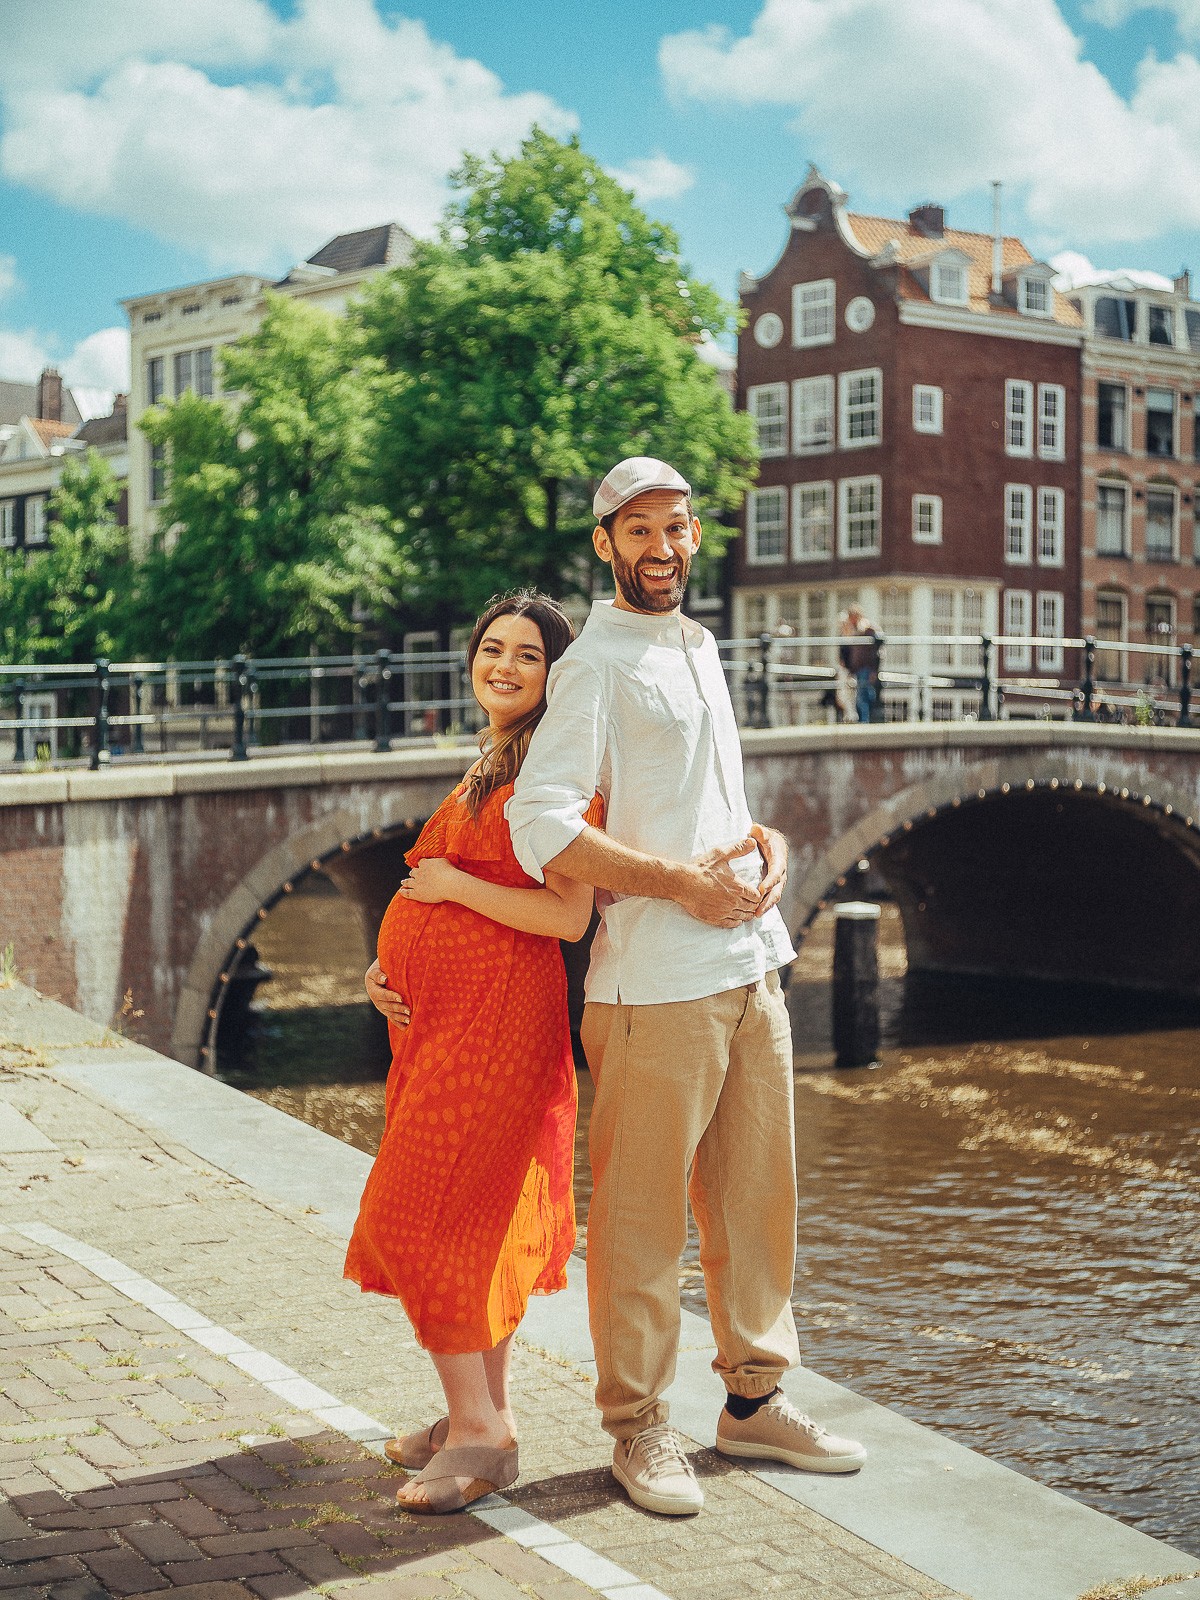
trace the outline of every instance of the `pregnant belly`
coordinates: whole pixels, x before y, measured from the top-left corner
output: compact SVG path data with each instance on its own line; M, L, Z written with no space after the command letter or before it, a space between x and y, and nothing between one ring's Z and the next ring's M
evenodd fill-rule
M390 987L416 1009L423 997L434 996L449 983L461 1004L472 992L481 995L511 972L514 960L519 961L523 975L538 991L555 993L565 980L558 942L554 939L519 933L451 901L429 906L397 894L389 905L380 928L377 953Z

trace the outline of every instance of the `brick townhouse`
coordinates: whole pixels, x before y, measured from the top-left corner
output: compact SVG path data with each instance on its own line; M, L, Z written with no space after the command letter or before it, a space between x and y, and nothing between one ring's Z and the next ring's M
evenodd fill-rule
M941 206L920 205L903 221L850 213L844 192L812 168L786 209L791 227L782 255L769 272L740 284L746 323L739 341L738 403L757 419L762 462L757 488L748 496L731 563L732 627L739 638L786 625L809 636L836 634L839 613L855 601L890 635L1001 633L1051 637L1074 633L1080 625L1080 309L1052 286L1053 268L1033 259L1019 240L949 228ZM1076 667L1050 644L1009 648L999 666L1012 683L1013 705ZM889 650L888 664L923 679L975 666L979 652L967 648L914 646ZM915 689L890 688L889 715L959 716L974 700L944 681L918 709Z
M1200 641L1200 501L1200 428L1196 419L1200 392L1200 306L1192 302L1190 277L1185 271L1168 290L1122 274L1072 291L1073 305L1082 319L1082 628L1104 642L1167 645ZM1106 648L1098 653L1098 677L1131 685L1174 685L1177 660Z

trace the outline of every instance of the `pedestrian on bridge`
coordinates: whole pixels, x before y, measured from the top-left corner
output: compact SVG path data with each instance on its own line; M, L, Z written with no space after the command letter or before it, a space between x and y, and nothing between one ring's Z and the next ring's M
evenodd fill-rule
M753 824L746 800L738 732L714 637L679 609L701 533L686 480L663 461L637 456L614 467L595 493L594 548L612 573L617 597L595 603L584 629L549 674L546 709L506 809L516 857L532 878L559 876L597 886L601 920L589 961L582 1038L596 1091L589 1134L593 1181L587 1252L589 1306L602 1425L614 1440L612 1473L635 1503L654 1512L685 1516L701 1509L703 1496L663 1396L675 1374L680 1326L678 1266L686 1242L688 1193L700 1235L700 1257L727 1400L717 1425L717 1449L730 1456L771 1458L819 1472L855 1471L865 1458L859 1443L834 1437L789 1404L778 1383L800 1354L791 1306L796 1246L796 1191L791 1034L778 969L795 957L777 904L786 878L786 843L776 831ZM606 801L604 832L588 819L595 793Z
M367 991L388 1017L394 1056L387 1084L385 1128L347 1254L345 1273L365 1290L399 1297L442 1382L448 1414L430 1427L386 1445L389 1458L418 1472L396 1497L411 1512L449 1513L515 1481L518 1471L516 1429L509 1397L510 1342L531 1294L561 1290L575 1237L572 1179L577 1096L560 939L580 940L590 923L592 887L552 871L535 881L515 859L503 810L543 709L548 670L572 640L572 626L555 602L528 592L495 603L477 623L467 648L473 692L488 716L480 759L429 820L406 858L413 869L386 911ZM592 825L603 820L596 800L586 811Z

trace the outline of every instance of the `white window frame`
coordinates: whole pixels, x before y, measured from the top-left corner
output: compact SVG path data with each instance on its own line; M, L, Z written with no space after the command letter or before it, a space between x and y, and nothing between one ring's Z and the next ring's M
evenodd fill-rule
M755 419L759 454L763 457L779 457L788 454L789 419L788 414L788 385L784 382L750 386L746 391L747 411ZM778 434L773 443L763 442L768 428ZM773 403L777 408L775 415L764 415Z
M1062 638L1064 633L1065 602L1063 593L1055 591L1038 591L1036 598L1036 633L1038 637ZM1061 645L1038 645L1036 653L1038 671L1058 672L1063 668L1063 653Z
M0 548L13 548L16 542L15 499L2 499L0 503Z
M1037 455L1044 460L1061 461L1065 458L1066 391L1064 386L1055 384L1043 384L1038 386Z
M944 261L936 260L930 266L930 296L936 303L967 308L969 304L969 265L963 260ZM953 273L958 275L961 281L961 293L950 293L944 288L942 278L943 273Z
M836 334L836 282L831 277L797 284L792 289L792 342L794 348L810 348L834 343ZM814 330L807 325L811 322L818 323Z
M1032 560L1033 491L1031 486L1011 483L1004 486L1004 562L1009 565L1030 565ZM1018 515L1014 516L1015 496L1020 496L1023 509ZM1014 529L1019 530L1019 544L1015 547L1011 534Z
M943 431L944 395L942 387L937 385L913 384L913 428L915 432L931 435L941 435ZM928 419L922 417L922 404L925 400L929 402L930 415Z
M1096 655L1097 660L1096 675L1101 682L1123 682L1127 675L1127 656L1124 648L1128 642L1129 614L1129 596L1123 591L1111 587L1097 590L1095 624L1097 644ZM1109 640L1101 637L1099 629L1099 614L1101 602L1114 601L1118 604L1120 613L1118 640ZM1107 655L1115 666L1115 675L1106 670L1109 663L1108 659L1101 659Z
M1039 487L1037 491L1037 561L1040 566L1061 568L1064 564L1065 554L1065 492L1058 488Z
M1143 548L1144 558L1148 561L1175 563L1179 560L1179 522L1180 499L1178 490L1172 486L1161 483L1151 483L1146 485L1145 496L1145 519ZM1152 496L1165 498L1169 496L1172 502L1171 523L1171 554L1166 556L1150 554L1148 537L1150 518L1150 501Z
M788 550L788 500L787 489L781 486L767 486L762 488L751 490L747 498L747 563L752 566L779 565L786 563ZM768 496L780 507L780 546L778 554L762 554L759 549L759 509L762 502Z
M883 376L881 367L843 372L838 375L838 407L839 447L844 450L879 446L882 441L882 400ZM851 386L858 380L873 380L874 399L867 404L851 405ZM875 429L872 434L852 438L850 431L852 418L869 413L874 412Z
M165 444L154 444L147 440L146 445L148 462L147 485L147 502L151 507L161 504L166 497L167 489L167 465ZM159 486L162 492L156 494L156 481L162 474Z
M1019 305L1023 314L1048 319L1053 317L1053 285L1046 278L1023 275L1019 278ZM1036 284L1045 291L1046 301L1044 307L1034 307L1029 302L1029 291Z
M808 563L831 560L834 553L834 485L831 480L795 484L792 489L792 561ZM805 537L806 532L815 519L812 508L806 511L805 502L807 498L815 506L823 498L825 510L824 517L825 543L823 548L814 547Z
M881 550L882 506L882 478L878 475L866 475L861 477L839 479L838 485L838 556L843 559L870 559L878 556ZM850 503L854 491L869 488L874 496L874 542L870 547L850 548L851 517L862 517L862 512L851 512Z
M1130 549L1130 487L1127 482L1101 480L1097 485L1095 544L1095 555L1100 556L1128 556ZM1102 513L1100 494L1101 489L1120 491L1122 503L1121 538L1120 550L1101 548L1099 535Z
M1004 593L1004 614L1003 633L1011 637L1029 637L1032 633L1033 598L1030 591L1006 589ZM1028 671L1032 664L1031 646L1027 645L1005 645L1005 663L1007 669L1015 671Z
M1008 379L1005 384L1005 407L1004 436L1005 452L1008 456L1025 458L1032 457L1035 420L1034 407L1034 384L1028 381Z
M47 511L48 496L44 494L32 494L25 499L25 543L26 547L46 545L49 541Z
M1180 452L1181 407L1179 394L1175 389L1163 384L1147 385L1145 393L1145 410L1144 433L1147 459L1154 461L1174 460L1179 458ZM1149 447L1149 419L1151 411L1150 398L1152 394L1169 395L1171 402L1171 450L1166 456L1158 453L1151 454Z
M1128 384L1109 378L1097 379L1096 394L1096 441L1098 449L1117 453L1128 454L1130 447L1130 392ZM1102 399L1101 393L1102 387L1120 391L1122 396L1120 411L1122 442L1118 444L1104 444L1100 442L1100 414Z
M835 381L833 375L828 374L794 380L792 397L793 451L798 457L832 452L836 443ZM814 437L813 419L824 420L827 424L824 437Z
M942 496L917 493L912 496L912 538L914 543L926 545L940 545L942 541L942 525L943 505ZM921 513L926 507L929 511L927 531L921 527L922 518Z

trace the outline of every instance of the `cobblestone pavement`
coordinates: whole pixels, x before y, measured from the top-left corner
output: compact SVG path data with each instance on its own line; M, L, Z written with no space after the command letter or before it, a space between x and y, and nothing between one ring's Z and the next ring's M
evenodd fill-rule
M78 1265L18 1234L0 1233L0 1482L12 1501L0 1529L0 1583L22 1599L49 1591L54 1600L96 1600L173 1586L192 1600L274 1600L319 1589L337 1600L469 1595L481 1600L584 1597L596 1591L472 1516L414 1521L393 1509L396 1469L272 1395L263 1385ZM43 1223L116 1257L219 1325L397 1432L428 1423L438 1412L434 1376L398 1305L360 1292L341 1278L343 1244L313 1218L270 1199L52 1076L53 1050L6 1047L0 1007L0 1097L30 1135L0 1141L0 1224ZM775 1592L806 1600L935 1600L951 1592L699 1446L694 1457L708 1501L699 1519L659 1519L632 1508L612 1480L585 1373L520 1343L514 1364L523 1480L505 1499L624 1569L623 1588L596 1587L629 1600L650 1600L645 1584L676 1600L742 1600Z

